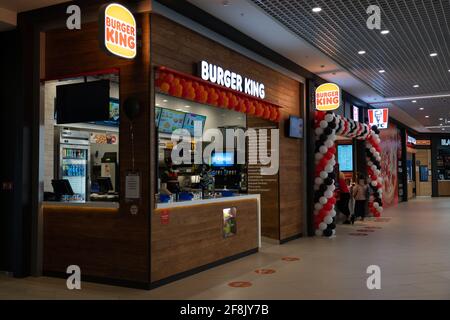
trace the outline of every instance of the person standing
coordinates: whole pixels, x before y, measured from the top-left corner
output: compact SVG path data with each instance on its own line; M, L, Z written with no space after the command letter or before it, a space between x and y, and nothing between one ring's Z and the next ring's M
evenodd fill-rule
M339 193L339 199L336 204L337 207L340 212L345 215L346 219L343 223L344 224L350 224L350 213L349 206L350 196L350 192L347 184L345 180L345 175L341 172L339 171L338 179Z
M361 217L362 222L363 221L366 215L366 206L368 191L368 186L364 177L360 176L358 182L358 184L354 186L353 191L353 195L355 202L355 206L354 213L351 220L352 224L354 224L354 222L357 217Z

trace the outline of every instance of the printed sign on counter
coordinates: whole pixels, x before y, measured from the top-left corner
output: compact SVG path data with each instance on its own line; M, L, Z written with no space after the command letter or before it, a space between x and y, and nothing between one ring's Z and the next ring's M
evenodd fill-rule
M168 225L170 220L170 213L169 209L163 209L162 211L161 209L160 219L161 225Z

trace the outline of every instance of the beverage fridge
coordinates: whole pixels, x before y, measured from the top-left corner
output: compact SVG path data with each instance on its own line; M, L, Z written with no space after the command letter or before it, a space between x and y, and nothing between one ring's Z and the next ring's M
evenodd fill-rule
M73 202L83 202L88 201L89 191L89 167L90 151L89 132L72 130L65 128L58 128L58 134L54 136L59 138L56 144L57 157L56 176L60 179L64 179L68 180L72 188L74 195L66 195L63 200Z

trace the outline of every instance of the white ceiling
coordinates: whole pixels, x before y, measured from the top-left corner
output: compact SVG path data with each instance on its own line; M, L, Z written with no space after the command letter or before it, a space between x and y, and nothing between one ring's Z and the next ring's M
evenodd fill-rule
M188 0L193 4L275 51L308 70L320 76L328 81L336 83L346 91L368 103L376 103L378 107L382 107L385 99L369 86L304 39L295 34L248 0ZM425 126L393 103L386 103L385 107L390 108L392 117L419 132L429 132ZM229 3L225 7L224 3Z

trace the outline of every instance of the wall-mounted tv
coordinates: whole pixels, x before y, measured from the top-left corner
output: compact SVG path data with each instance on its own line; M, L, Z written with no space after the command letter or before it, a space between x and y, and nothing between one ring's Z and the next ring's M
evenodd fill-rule
M303 119L295 116L290 115L288 122L288 131L287 133L289 137L294 138L300 139L303 138Z
M233 166L234 164L234 153L232 152L217 152L212 154L211 159L211 166L216 167L226 167Z
M182 129L184 121L185 115L187 115L183 112L169 109L163 108L162 107L158 126L158 130L161 134L162 133L172 134L173 132L174 131L178 129Z
M194 136L194 126L195 122L200 122L201 124L201 131L200 136L203 132L206 120L206 116L190 113L186 113L183 125L183 129L184 129L188 130L191 136Z
M56 118L58 124L75 123L87 122L108 121L110 118L110 85L109 80L100 80L98 81L87 82L63 85L56 86Z
M340 171L353 171L353 145L349 144L350 145L339 145L337 146L337 150L338 162Z

